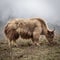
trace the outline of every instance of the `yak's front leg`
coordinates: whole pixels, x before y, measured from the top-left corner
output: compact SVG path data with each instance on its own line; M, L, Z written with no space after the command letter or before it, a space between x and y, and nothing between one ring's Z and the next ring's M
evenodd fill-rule
M33 34L33 39L32 40L35 45L40 46L39 40L40 34L38 31L34 31Z

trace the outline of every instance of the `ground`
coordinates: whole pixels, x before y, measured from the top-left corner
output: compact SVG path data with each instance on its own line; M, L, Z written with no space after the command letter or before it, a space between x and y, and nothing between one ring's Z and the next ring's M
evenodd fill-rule
M6 40L5 39L1 40L0 41L0 60L60 60L60 38L58 38L56 37L54 41L57 42L56 44L52 46L48 45L48 44L47 40L41 38L40 42L42 43L39 47L37 46L32 46L31 43L32 43L31 40L18 40L20 41L16 43L18 43L18 47L15 47L9 48Z

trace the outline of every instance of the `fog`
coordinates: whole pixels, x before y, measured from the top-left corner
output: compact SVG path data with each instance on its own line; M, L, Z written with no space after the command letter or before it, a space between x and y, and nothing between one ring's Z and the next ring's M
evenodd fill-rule
M7 23L8 20L12 18L33 18L33 17L39 17L45 19L48 22L48 24L51 28L53 26L57 27L57 32L59 30L58 34L60 32L60 20L59 19L60 19L60 7L59 7L60 6L60 0L0 0L0 38L3 38L3 35L2 34L3 34L4 26ZM52 24L55 24L55 25ZM50 23L52 23L50 24ZM50 25L51 25L51 26Z
M60 0L52 0L54 1L50 0L0 0L0 21L1 21L5 22L11 18L26 18L39 17L46 19L48 22L54 22L58 20L59 20L60 14L59 10L60 12L60 6L59 8L60 2L59 4Z

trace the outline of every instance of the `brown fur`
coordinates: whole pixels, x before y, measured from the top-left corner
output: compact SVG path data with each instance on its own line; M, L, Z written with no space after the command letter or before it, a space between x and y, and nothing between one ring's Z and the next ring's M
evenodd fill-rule
M5 34L9 40L13 40L13 41L18 39L19 38L19 34L23 39L27 39L31 38L34 43L34 44L39 45L39 39L40 35L45 35L49 42L53 40L54 36L54 31L50 31L47 27L47 26L43 19L37 18L32 18L30 19L14 19L7 24L4 31ZM53 34L53 38L52 36Z
M6 29L5 32L5 33L8 39L13 40L15 40L19 38L19 36L18 32L15 32L17 31L13 29L9 30L8 28L8 32Z

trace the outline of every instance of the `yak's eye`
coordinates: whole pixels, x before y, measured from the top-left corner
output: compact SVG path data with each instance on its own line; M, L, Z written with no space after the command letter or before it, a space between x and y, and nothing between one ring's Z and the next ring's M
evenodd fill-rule
M55 33L51 32L50 35L53 35Z
M49 36L52 38L55 36L53 35Z

